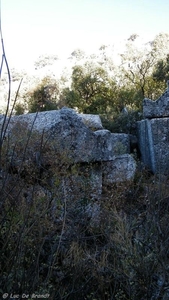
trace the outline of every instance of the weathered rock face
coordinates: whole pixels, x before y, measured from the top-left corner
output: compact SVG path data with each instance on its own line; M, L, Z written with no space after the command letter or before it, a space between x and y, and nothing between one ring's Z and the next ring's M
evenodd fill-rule
M143 163L154 173L160 173L169 174L169 118L157 118L155 119L146 119L138 122L138 126L139 146Z
M94 131L97 130L103 129L103 128L100 117L99 116L99 115L83 114L78 114L78 115L81 119L84 124L89 128Z
M31 113L23 115L15 116L13 116L10 122L10 126L13 126L17 121L20 122L26 122L29 129L37 130L39 132L45 131L46 132L54 125L59 124L63 117L63 115L67 116L67 117L71 116L73 119L73 117L80 120L79 121L86 125L86 127L94 131L96 130L103 129L103 128L100 117L98 115L84 114L78 114L72 109L64 107L63 109L57 110L46 111L38 113ZM5 115L0 115L0 124L2 123L4 116Z
M103 185L110 185L116 182L122 182L128 180L128 181L133 180L135 174L136 168L136 163L134 159L131 155L127 154L123 154L125 155L115 156L113 160L105 162L104 163L102 168L103 174Z
M102 192L102 186L103 182L127 181L133 178L136 168L133 159L129 154L130 150L130 139L128 134L114 134L107 130L102 129L101 119L97 116L87 115L79 115L73 109L64 108L57 111L52 111L42 112L37 114L35 113L12 117L5 135L6 135L7 163L9 172L18 174L30 184L35 181L40 183L41 186L52 189L60 199L64 199L65 195L71 200L80 200L88 198L98 200ZM1 118L0 123L2 127L3 118ZM127 156L123 155L127 153Z
M143 105L144 116L147 118L138 122L138 132L139 148L141 153L141 157L144 164L154 173L169 174L169 90L167 90L156 102L144 100Z
M7 133L11 132L12 128L16 128L18 124L18 128L23 127L19 124L23 124L23 125L27 131L37 132L38 135L42 134L46 135L52 144L52 146L55 150L55 154L56 156L61 154L67 157L67 162L69 159L70 164L80 162L86 162L95 161L98 155L97 139L93 132L82 122L82 118L71 109L65 108L59 110L43 112L37 113L39 114L34 113L12 117L8 128Z
M110 131L106 130L99 130L94 132L97 138L97 148L99 149L98 154L100 157L98 155L98 160L102 161L106 161L114 159L114 155L115 156L122 154L129 153L130 151L130 139L128 134L118 133L111 133Z
M167 90L158 100L154 101L151 100L146 98L143 101L143 116L146 118L154 118L165 117L169 117L169 85L167 89Z

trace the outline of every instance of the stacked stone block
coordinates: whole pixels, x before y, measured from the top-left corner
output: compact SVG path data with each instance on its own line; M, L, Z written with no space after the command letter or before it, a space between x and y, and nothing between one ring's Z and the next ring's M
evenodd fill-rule
M141 154L141 158L144 164L154 173L159 173L167 175L169 174L169 89L167 89L165 93L157 100L153 101L149 99L143 99L143 114L145 119L138 122L138 135L139 147Z

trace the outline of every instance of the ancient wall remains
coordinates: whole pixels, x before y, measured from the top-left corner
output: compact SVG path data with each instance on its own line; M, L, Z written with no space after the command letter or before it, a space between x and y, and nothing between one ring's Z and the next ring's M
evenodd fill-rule
M141 158L144 164L154 173L160 173L168 175L169 173L169 84L166 91L158 100L154 101L147 99L143 99L143 113L144 119L138 122L138 137L139 147L141 154Z

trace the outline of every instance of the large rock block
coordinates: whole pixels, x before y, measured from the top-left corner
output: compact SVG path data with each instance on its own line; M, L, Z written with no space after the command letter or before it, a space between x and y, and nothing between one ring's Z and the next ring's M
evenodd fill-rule
M65 108L55 111L48 111L17 116L13 116L10 120L6 133L6 139L3 145L7 148L6 163L6 167L11 174L18 174L30 184L37 182L41 184L42 186L56 190L57 197L61 199L65 197L71 201L77 200L83 202L84 199L98 200L102 191L102 176L111 182L127 180L132 178L133 169L129 170L132 164L130 156L124 156L122 155L130 152L130 137L126 134L116 134L106 130L99 130L92 132L93 128L100 128L102 125L99 117L88 115L86 117L78 114L72 109ZM2 127L3 120L3 116L0 120ZM85 125L86 121L88 126Z
M130 138L128 134L118 133L111 133L110 131L106 130L99 130L94 132L97 137L97 148L99 149L98 154L97 160L102 161L112 160L116 155L121 155L126 153L130 153Z
M130 152L130 139L128 134L118 133L112 133L107 130L98 130L94 132L89 128L95 129L103 127L99 116L85 115L78 114L73 110L68 108L64 108L60 110L40 112L41 113L34 113L17 116L12 117L9 124L6 134L10 134L15 127L15 134L18 129L18 135L22 126L25 128L25 132L29 131L35 132L39 135L46 135L52 146L56 151L55 155L67 157L67 161L70 160L70 164L80 162L103 161L111 160L116 155L124 154Z
M95 200L99 200L102 192L102 174L101 163L83 163L81 164L77 164L70 167L68 172L63 176L58 174L57 177L57 191L59 191L60 197L62 200L66 194L66 198L72 201L74 201L78 200L81 208L86 207L89 203L89 199Z
M99 115L85 114L81 114L77 115L79 116L84 124L93 131L103 129L102 123Z
M154 118L165 117L169 117L169 87L166 92L158 99L155 101L153 101L149 99L145 98L143 101L143 116L146 118Z
M67 158L67 163L71 163L97 161L97 158L101 150L97 148L97 138L95 134L82 122L82 119L74 110L66 108L62 108L64 109L53 111L47 111L38 113L34 113L12 117L10 121L6 135L8 134L11 135L13 130L19 134L22 127L26 128L24 133L32 131L32 133L37 133L37 135L44 135L48 140L48 142L55 151L55 156Z
M141 154L141 158L144 164L154 173L158 173L169 174L169 118L158 118L154 119L146 119L138 122L138 131L139 147Z
M86 220L86 218L89 226L98 226L100 222L100 202L102 191L102 171L100 163L86 164L73 165L66 176L61 176L56 178L57 184L53 187L53 191L56 196L53 200L52 207L52 213L53 217L58 216L58 208L57 204L59 198L60 206L60 220L63 220L65 207L64 203L66 203L66 211L67 215L76 215L76 220L79 219L79 224Z
M17 116L13 116L10 121L10 125L11 127L13 123L20 122L26 122L29 128L30 129L31 129L33 124L33 130L37 130L39 132L45 131L51 128L51 126L59 122L60 118L64 111L65 114L72 114L72 116L74 116L79 117L79 121L80 119L84 125L94 131L97 130L103 129L102 123L99 115L85 114L78 114L72 109L64 107L63 109L57 110L46 111L38 113L30 113L22 115ZM1 114L0 115L0 129L1 127L5 116ZM10 120L7 116L6 121Z
M127 154L122 155L116 156L115 156L113 160L105 162L102 163L103 181L103 185L110 185L116 182L123 182L133 180L136 170L136 163L134 159L131 155Z
M57 110L45 111L37 113L30 113L17 116L13 116L10 121L10 125L9 129L14 125L17 123L24 123L26 124L28 129L31 130L39 132L39 133L46 132L50 131L52 127L56 127L58 124L58 127L61 122L63 123L67 121L69 119L73 119L74 121L74 127L78 121L77 121L78 119L80 123L82 123L81 118L79 118L77 113L72 109L64 107L63 109Z

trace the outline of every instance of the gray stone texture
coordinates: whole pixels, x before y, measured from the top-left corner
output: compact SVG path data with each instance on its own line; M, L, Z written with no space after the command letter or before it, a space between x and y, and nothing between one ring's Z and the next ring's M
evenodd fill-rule
M168 85L166 92L156 101L152 101L148 99L143 99L143 111L145 119L141 121L137 122L138 128L138 136L139 150L140 148L142 162L154 173L160 173L165 175L169 175L169 80Z
M158 173L169 174L169 118L157 118L155 119L146 119L138 122L138 130L139 144L139 148L141 153L141 157L144 164L154 173Z
M84 124L89 128L94 131L97 130L103 129L102 123L99 115L85 114L78 114L78 115L81 119Z
M39 114L34 113L12 117L10 121L6 135L11 132L13 128L20 130L20 125L25 126L25 130L35 132L38 134L45 134L51 142L52 146L55 150L55 155L65 155L70 162L70 164L80 162L88 162L97 160L99 148L98 150L97 145L97 139L93 132L84 124L79 116L73 109L64 108L60 110L40 112Z
M96 130L103 129L102 123L99 115L83 114L78 114L72 109L65 107L61 108L63 109L58 110L44 111L45 112L35 113L31 113L17 116L13 116L10 122L10 126L11 126L18 121L19 122L26 122L29 129L31 129L33 123L33 130L37 130L37 131L41 132L45 129L45 132L49 129L54 125L59 124L59 123L62 119L63 115L71 115L75 117L75 118L79 118L79 121L83 123L87 127L94 131ZM4 118L4 115L0 115L0 127L2 123ZM8 117L7 120L9 119Z
M103 181L103 185L111 185L116 182L121 182L133 180L135 174L136 168L136 163L134 159L131 155L127 154L122 154L124 155L115 156L113 160L105 162L102 163Z
M149 99L145 98L143 101L143 114L144 118L154 118L165 117L169 117L169 91L167 88L167 90L160 98L155 101L153 101Z
M101 164L99 163L83 163L81 164L77 164L70 167L68 172L63 176L57 176L57 184L58 182L57 190L59 193L61 199L63 199L65 195L69 196L69 200L79 200L84 206L85 208L88 203L89 199L95 200L99 200L100 196L102 192L102 175Z
M97 148L100 149L97 154L101 156L100 157L98 156L98 160L101 161L106 161L111 160L115 157L114 156L123 154L131 152L130 151L130 138L128 134L118 133L111 133L110 131L103 129L105 130L101 130L95 131L95 134L97 138Z
M16 173L19 173L31 184L39 175L41 183L52 188L60 199L64 199L65 195L72 201L79 199L79 201L88 198L95 200L99 199L102 192L103 177L105 182L109 182L132 180L136 167L133 158L128 154L130 151L130 137L126 134L116 134L104 129L100 129L102 126L99 116L86 115L79 115L74 110L67 108L62 109L54 111L48 111L11 117L9 125L5 134L8 141L8 146L10 150L8 154L9 169ZM31 136L28 146L26 142L29 136ZM38 148L42 141L43 146L41 150ZM2 127L3 118L0 118L0 123ZM24 149L24 142L27 146L26 151ZM22 155L25 152L25 156L22 162Z

